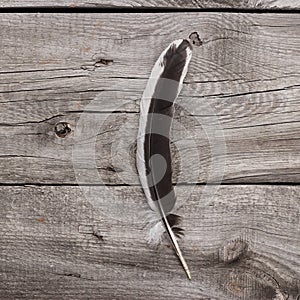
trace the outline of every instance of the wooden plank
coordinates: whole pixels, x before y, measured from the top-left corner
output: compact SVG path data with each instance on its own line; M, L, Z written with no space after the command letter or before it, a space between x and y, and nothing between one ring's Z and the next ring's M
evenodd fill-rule
M0 183L44 183L53 184L76 183L73 154L74 147L81 141L87 142L80 158L83 162L81 179L87 183L123 184L138 184L134 163L134 146L138 123L139 101L152 67L159 54L174 39L187 36L197 30L204 42L203 47L195 49L190 68L178 104L186 109L178 108L173 133L174 181L194 183L219 180L223 172L225 182L247 183L268 182L299 182L300 167L299 150L300 53L299 15L257 14L182 13L179 21L177 14L137 14L133 15L115 14L80 14L76 15L30 14L3 14L0 21L0 32L2 37L0 63ZM73 131L63 139L54 133L55 125L60 122L69 122ZM96 164L100 177L94 173L87 154L96 136ZM222 145L221 133L225 136L226 151L213 156L211 146ZM86 120L79 127L78 122L84 109L90 110ZM84 127L89 129L85 136L77 138ZM216 136L211 130L217 129L217 121L220 126ZM119 148L118 156L110 151ZM181 126L185 126L189 133L189 138ZM214 156L220 160L212 164ZM216 171L209 178L209 170ZM115 112L109 115L112 105ZM225 163L224 172L221 164Z
M149 227L145 222L144 216L148 209L141 190L137 187L90 187L90 197L85 197L79 187L70 187L4 186L0 187L1 197L0 224L1 249L0 268L0 299L186 299L243 299L252 300L299 299L300 291L300 259L299 255L300 239L300 214L298 201L300 194L300 186L270 186L266 185L236 186L220 186L213 198L207 199L203 196L203 186L190 187L186 186L177 187L177 192L182 195L191 192L190 198L183 203L178 212L182 217L186 235L180 242L192 273L192 281L188 281L180 265L165 239L157 249L152 248L145 242ZM115 213L117 219L111 219L111 212Z
M28 1L20 0L13 0L7 1L1 0L0 3L1 7L47 7L51 6L60 7L89 7L112 8L133 8L137 9L142 8L205 8L233 8L270 9L300 9L299 1L295 0L237 0L228 0L224 1L214 0L196 0L192 1L184 0L178 1L174 0L170 1L164 0L128 0L124 1L112 0L95 0L91 1L79 0L65 0L61 1L55 0L48 1L42 0L32 0Z
M3 133L1 151L1 182L8 183L43 183L62 184L66 183L99 184L139 184L135 166L135 154L134 150L137 133L138 114L118 114L114 115L106 114L91 114L84 122L91 128L98 129L99 122L105 124L96 131L92 130L92 136L83 136L79 140L73 137L62 139L55 136L53 129L58 118L42 123L17 126L2 126ZM181 122L189 125L188 131L189 137L184 136L185 132L180 127L173 131L174 144L172 146L174 176L173 183L193 183L214 182L220 180L220 176L224 172L223 182L299 182L299 125L291 123L273 126L266 126L265 131L259 126L242 128L224 129L226 146L226 151L220 153L219 159L214 157L210 151L223 143L222 138L216 138L211 145L202 126L204 118L189 117ZM75 125L79 115L69 115L65 120ZM195 126L191 125L194 120L200 122ZM90 118L95 118L98 122L90 122ZM180 117L174 120L180 123ZM217 163L212 159L218 159Z

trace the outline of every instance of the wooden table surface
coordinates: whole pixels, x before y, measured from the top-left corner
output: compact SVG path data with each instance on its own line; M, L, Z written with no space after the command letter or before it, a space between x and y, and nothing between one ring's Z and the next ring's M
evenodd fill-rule
M118 1L114 0L84 1L0 0L2 10L0 19L0 299L108 299L293 300L300 300L300 72L300 2L291 0L196 1ZM140 99L153 65L164 48L173 40L187 37L195 30L204 42L203 46L196 48L179 98L172 130L173 179L178 197L178 212L182 216L185 235L179 242L192 274L192 281L188 281L167 240L156 248L148 246L147 206L135 169L135 140L137 135Z

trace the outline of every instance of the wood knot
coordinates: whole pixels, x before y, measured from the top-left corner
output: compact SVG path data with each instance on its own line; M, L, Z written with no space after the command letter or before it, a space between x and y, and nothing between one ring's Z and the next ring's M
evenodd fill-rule
M203 43L199 36L200 35L196 32L192 32L189 36L189 40L190 39L192 44L196 46L201 46Z
M239 239L235 240L234 240L227 243L220 252L221 255L220 256L223 261L228 264L238 261L245 253L247 250L247 243Z
M242 297L244 294L245 287L242 283L237 280L232 280L227 284L227 288L229 291L231 293L238 297Z
M64 138L71 133L72 130L70 124L66 122L58 122L55 126L54 130L56 135L61 138Z

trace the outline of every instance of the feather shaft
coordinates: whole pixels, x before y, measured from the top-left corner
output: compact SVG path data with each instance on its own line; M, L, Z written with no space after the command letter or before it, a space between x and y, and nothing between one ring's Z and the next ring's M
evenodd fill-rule
M173 247L179 259L188 278L189 279L191 280L191 275L190 271L178 244L176 237L173 231L170 226L168 221L163 210L161 208L160 201L158 201L159 208L161 212L162 216L162 219L167 231L169 237L171 241Z

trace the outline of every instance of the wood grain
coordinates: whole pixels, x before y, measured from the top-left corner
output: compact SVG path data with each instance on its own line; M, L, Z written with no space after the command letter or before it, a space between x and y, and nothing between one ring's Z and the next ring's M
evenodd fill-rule
M199 13L95 14L1 14L0 23L0 246L0 299L113 299L288 300L300 300L300 212L299 208L300 148L300 102L300 16L296 14L242 14L203 12ZM179 241L192 273L193 281L188 281L167 240L154 250L146 242L151 217L135 171L135 143L139 114L139 102L152 66L161 52L172 40L185 37L196 30L204 42L203 47L195 49L189 71L177 106L172 135L172 152L174 164L174 180L178 198L176 212L182 216L186 236ZM125 7L206 8L299 8L298 1L136 1L121 2ZM0 6L61 6L120 7L120 1L65 1L0 1ZM217 185L223 177L225 185Z
M91 184L138 184L134 163L134 147L138 123L139 102L152 66L163 49L174 39L187 36L196 30L204 41L203 47L195 49L190 68L178 104L173 134L174 182L185 183L198 183L218 181L223 174L224 183L299 182L300 174L299 143L300 55L299 15L264 14L192 13L182 13L179 20L177 14L58 14L3 14L0 21L0 33L2 37L0 63L0 182L10 184L21 183L72 184L77 183L73 166L74 147L85 144L81 151L80 182ZM60 122L69 122L72 132L63 139L55 134L55 125ZM215 156L212 151L222 145L222 133L225 139L226 152L221 151ZM95 161L87 154L92 148L95 139Z
M32 0L28 1L20 0L13 0L7 1L1 0L0 3L1 7L47 7L51 6L60 7L90 7L113 8L133 8L137 9L142 8L205 8L235 8L268 9L300 9L299 1L295 0L227 0L223 1L217 0L195 0L191 1L187 0L179 0L181 1L171 0L132 0L121 1L115 0L95 0L91 1L79 0L65 0L61 1L55 0L48 1L42 0Z
M151 249L145 240L149 228L143 216L148 210L140 187L89 187L89 197L78 187L39 187L35 186L1 187L0 234L1 239L0 278L0 294L2 299L160 299L184 299L183 295L189 299L243 299L250 300L287 299L296 300L300 293L300 264L299 249L300 245L299 204L300 188L296 186L270 186L266 185L236 186L220 186L209 202L203 195L204 187L198 186L190 187L191 197L176 211L184 216L183 223L186 235L180 242L192 273L193 281L188 281L166 239L158 249ZM181 195L186 195L187 187L177 187L177 192ZM117 220L111 218L110 205L116 213ZM125 203L122 207L118 206L121 200Z

